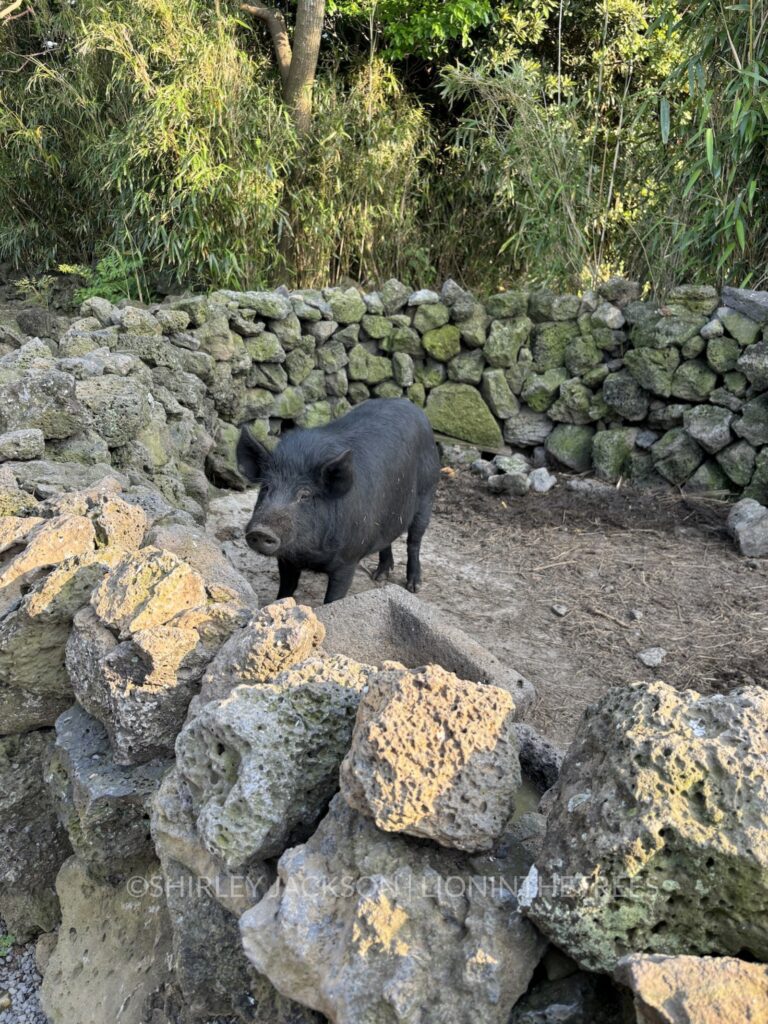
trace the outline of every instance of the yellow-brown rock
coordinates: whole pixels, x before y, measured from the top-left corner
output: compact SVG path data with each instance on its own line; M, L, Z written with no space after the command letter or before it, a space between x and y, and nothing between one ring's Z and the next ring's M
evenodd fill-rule
M633 990L637 1024L751 1024L768 1021L768 966L728 957L708 957L648 955L632 955L621 960L614 973L615 978Z
M413 670L395 669L379 673L360 702L351 748L343 763L340 774L342 796L351 807L372 818L380 829L428 838L447 846L469 851L490 850L514 812L514 798L522 780L513 721L515 705L507 690L464 680L436 665Z

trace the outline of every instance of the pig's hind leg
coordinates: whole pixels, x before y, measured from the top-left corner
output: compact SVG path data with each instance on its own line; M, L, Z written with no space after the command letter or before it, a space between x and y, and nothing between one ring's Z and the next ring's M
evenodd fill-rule
M431 517L434 494L430 493L422 498L415 516L409 527L407 537L407 553L406 586L410 592L415 593L419 590L422 578L421 574L420 555L421 543Z
M379 551L379 560L378 565L372 575L373 580L377 581L383 578L388 578L394 566L394 561L391 544Z

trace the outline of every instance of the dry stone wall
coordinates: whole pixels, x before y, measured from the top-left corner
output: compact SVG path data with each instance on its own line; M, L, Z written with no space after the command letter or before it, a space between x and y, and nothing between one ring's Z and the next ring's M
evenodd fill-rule
M227 405L213 395L221 418L215 457L231 472L234 425L248 421L256 435L267 441L282 430L286 420L305 427L322 424L369 397L406 397L425 408L435 431L488 451L543 448L550 463L578 473L592 470L604 480L627 479L636 484L738 492L765 503L768 495L768 293L687 284L673 289L663 302L642 299L639 284L616 278L581 296L522 290L495 295L482 302L449 280L439 293L425 289L413 292L397 281L389 281L377 292L361 295L356 289L270 293L216 292L207 299L181 300L191 315L229 321L252 362L243 374L231 359L232 377L217 365L219 389L226 379Z
M580 296L533 290L509 291L481 301L450 280L438 291L412 290L394 279L368 295L355 289L232 291L176 298L145 308L93 298L84 303L79 318L69 323L41 311L25 310L17 319L18 329L0 325L0 461L46 463L48 483L55 488L73 465L86 486L109 466L133 484L149 483L196 520L203 519L209 480L241 486L234 455L239 426L247 422L255 436L269 445L289 426L313 427L327 423L370 397L405 397L424 407L436 433L466 442L486 453L521 449L536 461L613 481L734 492L764 503L768 500L768 293L688 284L673 289L663 302L642 298L638 283L614 278ZM40 487L40 466L28 474Z

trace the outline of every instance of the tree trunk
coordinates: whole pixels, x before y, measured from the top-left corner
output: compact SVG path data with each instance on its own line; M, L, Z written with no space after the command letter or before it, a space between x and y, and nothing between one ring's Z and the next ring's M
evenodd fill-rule
M312 113L312 96L321 41L325 10L325 0L298 0L293 46L289 39L286 23L281 12L260 2L241 3L240 8L264 22L269 29L281 78L283 99L290 109L299 135L305 135L311 127Z
M323 28L326 0L298 0L295 27L291 44L284 16L278 9L253 1L240 3L240 8L264 22L269 30L281 78L283 99L291 114L300 140L307 136L312 126L313 92ZM289 275L296 278L295 241L291 203L291 185L295 183L296 167L286 186L285 200L286 224L277 246Z
M326 0L299 0L293 44L293 53L287 83L284 89L284 99L294 112L295 124L300 135L306 134L311 127L314 84L321 42Z

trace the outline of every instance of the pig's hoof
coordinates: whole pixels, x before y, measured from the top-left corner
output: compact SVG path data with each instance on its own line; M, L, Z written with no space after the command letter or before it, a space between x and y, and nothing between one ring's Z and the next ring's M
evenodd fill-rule
M406 587L408 591L415 594L419 591L421 585L419 580L407 580Z
M392 571L390 567L379 567L372 572L372 580L377 581L384 579L389 579Z

